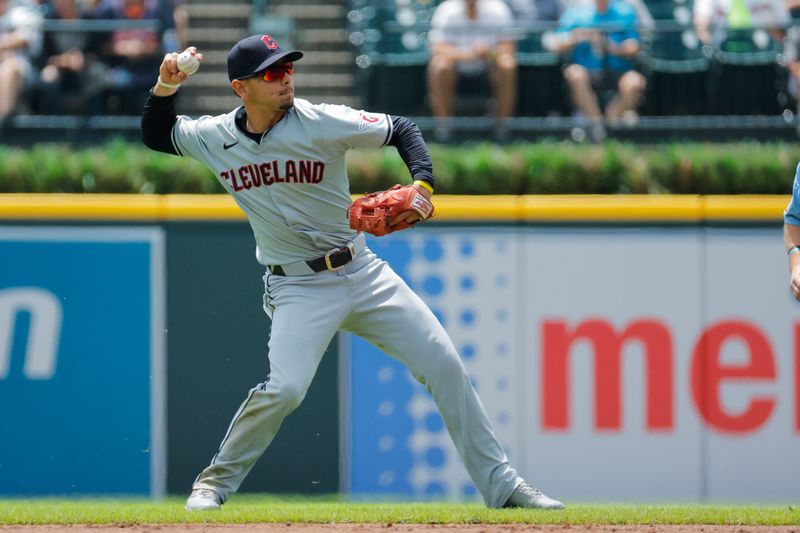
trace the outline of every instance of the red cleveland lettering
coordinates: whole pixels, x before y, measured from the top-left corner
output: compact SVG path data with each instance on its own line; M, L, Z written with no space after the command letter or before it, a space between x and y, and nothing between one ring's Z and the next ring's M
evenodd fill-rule
M325 163L321 161L305 160L286 160L285 165L285 172L283 176L278 173L279 165L278 160L273 160L269 162L255 163L241 166L238 170L228 169L220 172L219 176L222 181L229 180L235 192L271 185L275 183L303 183L318 184L324 179Z
M566 430L569 426L569 414L570 382L568 378L568 357L572 344L579 339L589 340L594 347L595 369L595 428L605 430L619 430L621 426L621 353L623 345L628 341L637 340L644 344L647 368L647 406L646 425L649 430L671 430L673 426L673 396L672 341L670 333L666 326L653 319L638 320L630 324L622 334L617 334L607 321L596 319L582 322L571 333L563 320L545 321L542 325L543 352L542 365L542 417L544 430Z
M252 184L255 188L261 186L262 181L259 170L259 166L257 164L253 164L249 166Z
M691 384L694 401L702 417L710 426L724 432L739 433L752 432L767 422L775 406L775 399L771 397L754 397L745 412L737 415L726 412L721 403L721 386L724 381L751 381L758 380L774 382L776 375L773 355L769 342L757 328L743 321L719 322L705 330L695 345L691 369ZM724 365L720 359L722 348L726 341L741 340L746 344L751 358L745 365Z
M234 190L235 191L237 192L243 190L243 187L241 186L236 178L236 173L231 169L230 173L231 183L233 184ZM240 170L241 172L241 167Z
M262 182L265 185L269 185L274 182L274 178L272 172L272 168L269 163L262 163L259 168Z
M245 189L251 189L252 185L249 179L249 172L250 170L248 166L242 166L239 170L239 177Z
M286 182L290 182L297 183L297 174L296 165L294 160L287 160L285 164L285 173L284 177Z
M299 183L311 183L312 176L311 175L311 166L312 162L308 160L299 160Z
M312 183L319 183L322 181L325 167L324 163L320 161L314 161L313 166L313 172Z

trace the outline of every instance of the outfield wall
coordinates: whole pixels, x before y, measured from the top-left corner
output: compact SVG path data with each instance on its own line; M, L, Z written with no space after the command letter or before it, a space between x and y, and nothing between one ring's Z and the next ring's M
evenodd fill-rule
M789 296L780 229L784 197L438 197L436 220L414 230L368 241L430 304L459 348L513 464L541 488L569 501L796 501L800 495L800 362L796 304ZM0 494L85 493L185 493L198 469L208 462L246 390L265 378L267 321L261 310L261 275L248 225L230 198L211 196L0 195L0 360L0 433L0 456L17 460L0 462ZM455 455L429 397L398 365L359 340L344 336L332 345L304 404L287 420L278 438L243 486L243 490L355 493L462 499L478 497ZM57 365L29 365L29 353L44 350L49 346ZM125 242L108 236L133 232L138 260L125 256ZM69 234L79 244L58 244L55 235ZM58 329L39 335L61 312Z
M602 502L703 501L726 502L793 502L800 498L800 307L790 296L780 226L760 228L666 227L638 228L624 227L446 228L393 235L368 244L414 286L446 328L463 358L502 443L519 472L548 492L571 501ZM400 492L418 497L475 498L475 489L462 466L429 394L403 367L360 339L347 338L349 398L345 429L349 431L344 479L351 492L367 494Z

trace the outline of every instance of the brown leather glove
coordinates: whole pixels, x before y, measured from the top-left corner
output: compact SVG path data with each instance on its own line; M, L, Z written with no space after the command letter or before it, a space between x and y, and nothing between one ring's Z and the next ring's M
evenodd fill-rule
M415 211L420 216L419 220L429 219L433 214L434 208L432 203L412 185L403 186L398 184L387 190L369 193L353 202L347 210L350 228L377 236L382 236L400 230L412 227L418 220L411 223L404 221L394 225L390 225L399 215L408 211Z

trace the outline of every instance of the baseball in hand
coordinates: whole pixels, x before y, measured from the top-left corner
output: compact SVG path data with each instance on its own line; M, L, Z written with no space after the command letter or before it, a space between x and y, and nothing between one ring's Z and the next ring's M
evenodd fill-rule
M199 69L200 63L199 59L197 57L187 50L179 54L177 61L177 68L189 76L194 74Z

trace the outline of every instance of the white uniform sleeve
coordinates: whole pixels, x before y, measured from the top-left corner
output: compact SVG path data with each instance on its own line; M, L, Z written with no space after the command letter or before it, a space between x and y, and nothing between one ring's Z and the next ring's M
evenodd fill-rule
M319 104L319 130L316 134L316 143L327 145L337 151L343 151L354 148L375 148L385 146L391 138L392 132L392 123L388 115L380 113L371 113L341 105Z
M204 140L203 129L204 124L207 125L211 118L206 116L194 119L184 115L179 115L172 129L171 136L173 145L180 156L187 157L192 157L199 160L204 160L203 154L207 152L207 147Z

